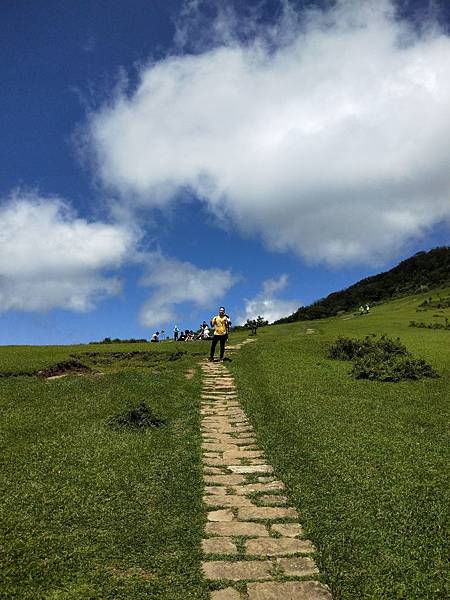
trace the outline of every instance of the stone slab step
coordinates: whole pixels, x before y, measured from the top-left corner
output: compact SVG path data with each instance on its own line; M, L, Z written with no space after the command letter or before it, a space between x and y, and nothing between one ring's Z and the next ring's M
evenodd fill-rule
M210 561L202 563L202 567L205 577L211 580L251 580L266 579L271 577L273 566L271 561L236 561L232 562L222 561Z
M265 537L261 539L252 539L245 542L246 553L249 555L268 556L280 556L292 554L306 554L313 553L315 549L311 541L302 539L292 538L267 538Z
M287 582L275 582L251 583L247 586L248 600L332 600L331 594L326 586L316 581L291 581Z

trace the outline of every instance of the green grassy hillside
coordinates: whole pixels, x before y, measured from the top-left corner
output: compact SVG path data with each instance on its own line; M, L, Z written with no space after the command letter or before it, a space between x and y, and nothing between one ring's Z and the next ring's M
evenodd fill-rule
M450 247L439 247L427 252L421 252L403 261L391 270L364 279L341 291L334 292L325 298L318 300L309 306L301 307L291 315L281 319L277 322L282 323L323 318L337 315L340 311L357 310L360 305L373 304L387 301L394 298L418 293L450 284Z
M338 318L269 327L258 331L258 343L249 345L236 358L232 366L246 410L270 461L287 485L290 498L297 506L308 535L318 546L320 566L337 599L445 598L450 592L445 586L448 550L448 507L450 503L448 472L449 445L448 426L450 391L450 331L411 328L410 320L442 321L450 316L450 308L416 312L428 296L450 296L450 289L444 288L431 293L399 299L376 307L367 315L354 317L351 313ZM327 349L338 336L362 337L373 333L399 337L413 354L428 361L441 374L438 379L389 383L352 379L349 374L350 363L328 359Z
M184 376L208 351L208 343L177 344L165 342L159 345L143 344L0 348L0 459L0 561L0 598L27 600L164 599L207 599L208 587L202 578L200 543L205 515L203 504L199 424L200 372L191 381ZM235 375L240 397L269 461L286 484L290 502L297 507L307 534L317 545L319 566L336 599L437 599L447 597L446 576L448 549L448 428L450 368L450 330L410 328L410 320L443 324L450 315L450 307L438 307L439 298L450 297L450 289L445 288L379 305L362 317L349 313L335 318L258 329L257 342L243 347L229 364ZM352 379L349 363L328 359L328 348L339 335L360 337L374 333L398 337L414 355L426 359L441 376L436 379L390 383ZM144 400L165 423L141 433L108 429L107 420ZM91 370L85 373L51 381L31 374L74 357ZM246 337L248 332L232 333L232 343Z
M201 382L197 363L209 353L209 344L202 342L178 343L165 342L158 344L99 344L71 346L0 346L0 564L0 598L11 600L92 600L113 598L119 600L208 599L208 588L201 575L201 541L204 517L199 410ZM108 427L108 420L138 406L143 400L165 424L160 427L139 432L131 430L117 431ZM37 372L74 359L90 370L58 379L35 376ZM246 337L246 331L232 335L235 342ZM194 370L195 376L189 380L185 375L188 370Z

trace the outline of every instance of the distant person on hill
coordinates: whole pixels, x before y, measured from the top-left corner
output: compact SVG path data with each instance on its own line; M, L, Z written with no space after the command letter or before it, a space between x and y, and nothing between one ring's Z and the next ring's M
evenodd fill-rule
M156 332L152 335L152 336L150 341L153 342L159 342L159 331L158 331Z
M368 304L366 304L365 309L366 314L369 314L370 310L370 308Z
M365 310L363 306L361 305L359 308L359 314L362 316L365 312Z
M220 343L220 360L224 361L225 343L228 337L228 333L230 324L230 319L225 313L225 307L220 307L218 315L214 316L211 320L211 325L214 329L214 333L212 339L209 361L213 362L214 358L215 350L217 343Z
M176 326L175 326L173 331L173 335L174 341L176 341L178 340L179 332L179 328Z

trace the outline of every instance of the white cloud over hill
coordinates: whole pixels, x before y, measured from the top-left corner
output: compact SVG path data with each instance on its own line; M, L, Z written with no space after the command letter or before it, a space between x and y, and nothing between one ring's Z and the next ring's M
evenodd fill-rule
M252 42L242 43L233 34L233 19L222 16L214 31L220 38L216 45L198 53L173 56L152 63L142 69L140 82L133 93L118 92L109 105L92 115L89 125L90 144L97 161L98 173L104 185L122 195L122 202L157 207L175 201L178 190L188 187L214 211L222 206L238 230L263 237L269 248L296 253L309 260L339 265L347 263L380 263L398 254L407 242L425 235L436 223L450 220L450 38L434 27L417 34L406 22L396 19L390 1L340 0L334 10L310 12L304 19L286 18L266 34L260 29Z
M143 326L149 327L158 326L182 318L176 311L176 305L185 302L189 302L198 307L210 306L212 302L219 301L233 285L237 282L237 278L228 270L214 268L202 269L188 262L183 262L163 255L158 252L141 256L144 267L148 271L141 281L142 286L152 288L152 294L142 308L140 314L140 321Z
M288 274L283 274L277 279L270 279L263 282L263 290L252 299L245 299L244 314L238 317L238 324L244 325L248 319L254 320L259 316L261 316L271 323L283 317L291 314L299 308L302 304L299 300L288 300L277 298L276 295L286 287L288 283Z
M125 227L100 222L93 223L77 217L66 202L58 198L43 197L36 193L17 192L0 203L0 311L12 310L45 311L54 308L60 308L83 312L92 309L101 298L118 294L121 289L121 283L116 277L108 275L108 271L117 269L131 252L134 245L132 233Z

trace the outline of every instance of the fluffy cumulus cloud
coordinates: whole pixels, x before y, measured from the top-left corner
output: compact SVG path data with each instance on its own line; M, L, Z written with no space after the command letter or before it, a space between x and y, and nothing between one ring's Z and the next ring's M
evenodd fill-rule
M143 326L149 327L165 325L180 318L176 311L176 305L187 302L199 307L210 306L212 302L219 301L238 280L229 270L215 268L201 269L188 262L184 262L165 256L159 252L153 252L141 257L146 273L141 280L141 285L152 289L151 295L142 308L140 314L140 321Z
M120 280L107 274L119 267L132 251L134 245L132 232L121 226L97 222L89 222L76 216L66 202L58 198L44 198L35 193L18 192L0 202L0 310L44 311L54 308L60 308L83 312L92 309L100 299L120 292Z
M271 323L296 311L301 304L298 300L288 300L277 298L276 295L286 287L288 283L288 276L284 274L277 279L271 279L267 280L263 283L262 290L255 298L245 300L244 314L238 317L238 324L245 324L248 318L252 320L257 318L257 316L261 316Z
M292 251L309 260L339 264L361 262L376 264L396 256L408 242L426 235L434 225L450 220L450 38L432 24L419 32L397 17L390 1L339 0L332 9L295 14L285 1L284 16L276 26L256 28L250 40L233 34L234 21L222 13L219 25L210 29L220 40L197 53L172 55L143 67L136 90L116 94L109 105L91 116L89 123L90 146L96 158L98 173L105 186L118 192L125 202L157 207L176 201L178 191L187 188L216 212L218 205L241 232L262 236L268 247L280 251Z

